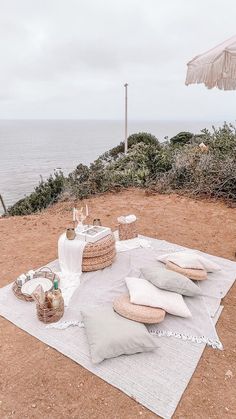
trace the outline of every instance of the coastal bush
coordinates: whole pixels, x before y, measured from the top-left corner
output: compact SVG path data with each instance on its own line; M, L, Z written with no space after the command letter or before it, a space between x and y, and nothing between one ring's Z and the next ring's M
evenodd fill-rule
M170 143L173 145L179 145L181 146L190 143L193 138L194 138L194 134L193 134L189 132L180 132L175 136L170 139Z
M157 169L157 161L160 160L160 166L164 167L167 164L164 158L162 163L160 158L161 148L160 144L156 138L150 134L140 133L129 137L129 144L128 154L123 154L124 147L119 146L112 149L101 156L91 164L88 169L86 166L80 165L70 174L66 183L67 190L71 195L81 199L87 196L131 186L145 186L150 177Z
M89 195L89 173L90 173L89 169L86 165L80 164L79 164L74 171L69 174L67 179L65 181L64 188L67 193L71 196L79 197L80 199L85 198Z
M153 145L159 148L161 147L159 142L157 138L153 135L149 133L141 132L140 133L136 133L129 136L127 140L128 144L128 149L130 150L131 148L139 143L143 143L149 145ZM112 160L119 158L124 152L124 142L121 142L119 145L106 152L97 159L104 161L109 162Z
M129 187L137 187L148 188L163 193L169 193L174 191L194 196L203 196L221 198L227 200L236 201L236 129L233 125L225 123L221 128L213 128L212 132L204 129L199 136L183 132L163 143L159 143L156 137L146 133L133 134L129 138L129 146L128 153L124 155L124 147L123 143L105 153L88 166L80 164L66 178L61 172L57 172L47 180L40 183L30 195L19 201L8 210L9 215L21 215L39 211L60 199L64 196L81 199L108 191L114 191ZM202 141L208 146L204 151L198 146Z
M64 188L65 179L62 172L55 172L54 175L50 175L48 179L45 181L42 180L32 193L28 196L20 200L8 209L8 215L21 215L30 214L41 210L56 202L59 198Z
M201 139L217 157L221 158L228 154L235 155L236 153L236 128L231 124L224 123L222 127L216 128L213 126L213 133L206 129L202 130L203 135Z
M168 193L172 191L176 191L194 196L200 196L220 198L236 201L236 137L232 142L227 135L226 142L222 144L222 139L219 135L219 129L210 134L208 143L209 147L208 152L201 152L200 148L193 145L186 146L181 150L176 153L173 160L172 167L168 172L156 177L154 184L154 189L159 192L164 193ZM219 150L223 147L220 153Z

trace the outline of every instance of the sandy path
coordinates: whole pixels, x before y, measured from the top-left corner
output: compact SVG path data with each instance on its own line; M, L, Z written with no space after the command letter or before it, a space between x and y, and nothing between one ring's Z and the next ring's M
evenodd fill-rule
M154 418L158 417L124 394L90 373L79 365L19 329L0 317L0 418L44 418L115 419ZM139 233L148 235L205 251L220 256L235 260L236 242L236 209L228 208L222 203L192 200L184 197L159 195L146 196L144 191L128 190L117 194L110 194L87 200L93 218L101 218L103 224L115 228L117 216L129 212L135 213L139 218ZM217 330L225 348L223 352L207 348L189 385L186 390L174 416L179 419L194 418L236 418L235 388L236 384L235 305L236 285L223 301L225 308L217 326ZM56 258L57 240L60 233L70 224L72 203L66 202L58 205L38 215L0 219L0 287L13 280L18 274L31 268L40 266Z

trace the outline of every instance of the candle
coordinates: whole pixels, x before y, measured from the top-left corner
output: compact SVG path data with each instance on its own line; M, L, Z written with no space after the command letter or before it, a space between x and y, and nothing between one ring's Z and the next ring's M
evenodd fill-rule
M21 274L16 280L17 284L21 287L26 281L26 277L27 278L25 274Z
M88 205L86 203L86 217L90 216L89 215Z
M73 222L77 221L76 220L76 210L77 209L73 208Z
M29 270L26 275L27 275L27 280L30 280L34 278L35 271L33 270Z
M75 212L75 216L76 220L80 225L81 220L80 219L80 211L76 209Z

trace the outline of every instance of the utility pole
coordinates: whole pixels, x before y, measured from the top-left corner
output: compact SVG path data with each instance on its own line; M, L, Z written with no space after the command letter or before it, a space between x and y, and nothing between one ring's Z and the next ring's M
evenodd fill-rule
M126 83L124 84L125 90L125 139L124 143L125 145L124 150L126 155L127 154L128 148L128 137L127 120L128 103L128 90L127 92L128 84Z

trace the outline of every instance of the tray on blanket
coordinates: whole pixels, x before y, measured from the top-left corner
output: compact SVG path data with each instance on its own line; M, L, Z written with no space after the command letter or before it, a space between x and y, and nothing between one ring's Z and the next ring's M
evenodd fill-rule
M44 267L34 273L33 278L45 278L49 279L52 283L51 289L49 290L50 292L53 288L53 282L56 277L55 273L48 267ZM16 282L18 281L14 281L12 286L12 290L15 296L19 299L23 301L31 302L34 301L31 295L23 293L22 292L21 288L23 288ZM58 280L59 282L59 278L57 278Z

